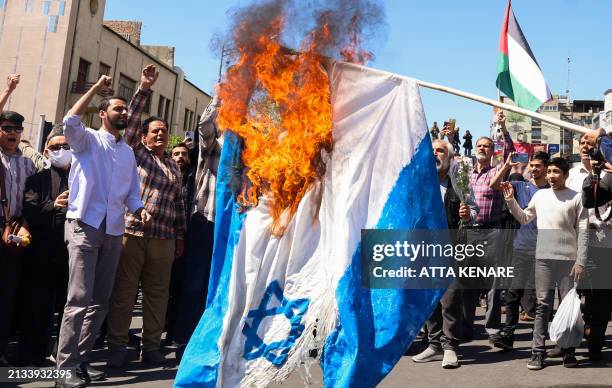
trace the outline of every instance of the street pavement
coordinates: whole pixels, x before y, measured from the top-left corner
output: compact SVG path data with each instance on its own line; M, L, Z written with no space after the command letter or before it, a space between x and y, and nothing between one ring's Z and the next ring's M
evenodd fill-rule
M548 359L546 368L540 371L530 371L525 367L530 354L531 323L521 323L517 332L514 351L506 352L491 348L484 334L484 329L480 320L476 328L477 337L474 341L461 345L458 352L461 364L458 369L446 370L441 367L441 362L422 364L414 364L409 356L404 356L389 375L379 386L385 388L402 388L406 387L425 388L479 387L494 388L553 387L567 388L572 387L612 387L612 324L608 326L607 333L608 348L604 349L605 362L595 364L588 361L584 342L582 347L577 350L577 357L580 363L579 367L575 369L564 368L561 364L561 359ZM158 388L171 386L177 369L172 348L166 349L169 365L165 368L150 368L139 362L137 349L132 347L129 351L129 362L126 367L120 370L107 369L107 380L91 383L92 387L118 386L133 388ZM310 376L310 382L312 387L322 387L322 376L318 363L314 363L308 372L302 368L283 383L271 385L276 388L306 387L305 380L300 376ZM93 366L103 368L106 350L96 350L93 355ZM48 383L28 383L20 386L27 387L48 387L53 385ZM414 344L408 353L414 355L424 348L420 344ZM136 332L141 324L141 317L134 317L132 331ZM478 307L479 320L484 317L484 309Z

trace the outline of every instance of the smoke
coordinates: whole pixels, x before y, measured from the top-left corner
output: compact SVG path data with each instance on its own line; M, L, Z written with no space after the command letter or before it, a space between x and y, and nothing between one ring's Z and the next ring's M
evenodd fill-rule
M255 207L263 195L271 199L270 210L273 220L270 231L275 235L281 235L305 194L325 173L324 155L333 149L332 124L332 112L328 74L325 68L328 57L363 64L374 57L367 47L384 29L384 11L377 1L369 0L317 0L306 2L302 0L266 0L246 7L233 9L230 13L230 30L225 36L217 36L211 44L216 52L224 51L224 56L229 62L226 73L217 87L217 94L221 102L216 123L221 130L231 130L244 140L242 159L248 180L237 199L243 208Z
M256 2L248 6L231 9L228 13L230 20L228 33L214 35L210 43L211 50L217 55L223 51L230 64L234 64L245 51L256 50L259 46L256 41L261 35L270 31L270 27L275 21L282 19L283 23L278 36L270 37L280 42L284 47L300 50L314 39L318 39L316 50L318 54L332 58L355 62L364 62L373 58L371 48L385 40L387 29L384 9L380 1L372 0L314 0L310 1L298 0L267 0ZM321 39L321 31L326 31L326 39Z

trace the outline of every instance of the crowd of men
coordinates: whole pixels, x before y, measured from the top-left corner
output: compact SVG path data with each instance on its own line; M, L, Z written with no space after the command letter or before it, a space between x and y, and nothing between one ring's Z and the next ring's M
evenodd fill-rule
M143 319L141 349L141 362L159 366L167 362L160 350L163 331L167 341L175 341L179 359L204 310L214 235L216 173L223 139L215 126L217 102L215 98L204 112L195 137L168 150L168 123L160 117L140 118L159 74L152 64L142 70L139 88L129 102L117 96L103 98L98 107L101 128L86 128L81 119L96 94L106 94L112 79L104 75L82 96L48 135L42 155L21 139L24 118L18 113L2 109L19 82L19 75L8 75L6 89L0 96L0 178L3 234L0 246L0 365L43 365L49 354L60 368L72 368L78 373L57 382L60 387L81 387L105 374L89 365L89 355L103 332L109 349L107 367L125 367L131 320L139 288L142 292ZM546 353L545 339L557 288L561 299L584 274L611 274L612 223L596 219L593 209L610 201L611 174L604 174L594 198L592 170L599 168L588 156L594 142L586 135L581 141L581 164L571 169L567 160L540 152L531 155L527 174L516 173L519 163L513 163L514 143L505 126L505 115L500 111L495 119L504 137L504 162L493 166L494 141L484 136L475 142L475 160L470 180L470 195L463 199L452 178L457 173L458 131L445 126L431 131L434 155L449 229L464 229L455 240L488 240L485 260L493 263L506 254L518 274L511 284L500 284L497 278L485 287L487 306L484 326L492 346L511 351L519 319L534 321L532 353L528 369L542 369ZM483 289L453 283L426 324L429 347L412 359L416 362L441 361L444 368L458 367L458 345L475 337L475 314ZM589 358L601 360L607 324L612 310L612 287L590 287L583 282L580 286L585 299L584 318L588 325ZM559 349L565 367L577 366L574 348ZM466 156L472 153L472 134L465 132ZM18 349L8 358L9 338L17 338ZM60 326L55 348L50 347L54 325Z
M572 168L566 159L539 151L530 156L527 170L522 169L519 161L514 160L514 143L506 128L504 112L496 114L496 127L500 128L504 145L503 162L493 166L495 143L490 137L480 137L476 142L474 165L469 178L469 194L463 202L452 177L458 173L461 156L455 156L454 138L458 134L445 124L442 130L435 128L431 130L433 150L449 229L466 231L453 234L455 242L487 242L484 260L476 265L513 266L512 279L496 278L470 285L468 281L455 281L447 290L425 327L428 347L411 359L416 363L442 361L442 368L455 368L460 365L457 354L459 343L471 341L474 337L474 314L481 294L486 293L485 330L491 346L506 351L513 350L515 331L520 320L533 323L532 353L526 367L532 371L544 368L546 357L562 357L564 367L578 367L574 347L546 349L545 342L553 311L556 289L560 302L574 286L585 299L582 308L589 359L594 362L602 361L605 334L612 311L612 223L609 219L612 188L612 164L604 159L595 157L593 151L602 130L591 131L580 138L580 164ZM505 322L502 322L502 306L505 310Z
M160 350L163 331L167 332L166 340L175 342L179 359L204 310L213 241L216 173L222 140L215 125L216 101L209 105L198 127L198 137L174 146L168 153L168 123L160 117L141 118L145 105L159 74L154 65L143 68L139 88L129 102L120 96L104 97L98 107L101 125L99 129L86 128L81 119L96 94L107 95L112 79L104 75L71 108L61 124L55 125L46 139L42 155L21 139L24 117L16 112L2 110L19 81L19 75L8 75L6 89L0 97L0 181L2 205L2 239L0 243L0 365L43 366L49 355L59 368L72 369L75 373L57 381L56 387L81 387L92 381L104 378L104 372L89 366L89 356L96 341L104 333L109 352L107 367L125 366L129 329L138 292L142 291L143 322L141 348L141 362L160 367L167 360ZM17 339L17 349L7 353L10 338ZM52 345L53 327L58 326L57 340Z

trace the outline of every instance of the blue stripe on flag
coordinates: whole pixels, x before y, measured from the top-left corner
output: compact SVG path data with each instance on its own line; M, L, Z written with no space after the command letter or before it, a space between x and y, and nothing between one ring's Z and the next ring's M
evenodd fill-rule
M401 357L434 309L445 290L439 289L367 289L361 287L361 246L359 245L353 256L351 264L338 284L336 296L339 313L338 327L327 338L321 362L324 372L324 387L374 387L386 376ZM426 135L420 143L410 163L403 168L386 202L376 229L447 229L445 212L441 199L430 138Z
M186 349L178 370L174 387L215 387L218 379L218 369L221 358L218 342L223 330L223 318L226 314L228 303L228 295L234 249L239 239L245 217L245 213L238 213L235 198L235 191L241 187L235 183L240 178L239 171L241 152L241 140L234 134L228 131L225 136L218 169L216 191L216 209L223 209L222 213L217 211L215 222L215 242L213 251L206 309Z

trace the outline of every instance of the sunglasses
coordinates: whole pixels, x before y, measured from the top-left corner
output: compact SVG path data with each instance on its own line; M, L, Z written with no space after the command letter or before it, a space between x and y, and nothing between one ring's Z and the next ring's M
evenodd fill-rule
M57 151L61 149L67 150L71 149L70 148L69 144L57 144L48 146L49 151Z
M8 133L14 132L19 133L23 132L24 128L20 126L1 126L2 131Z

